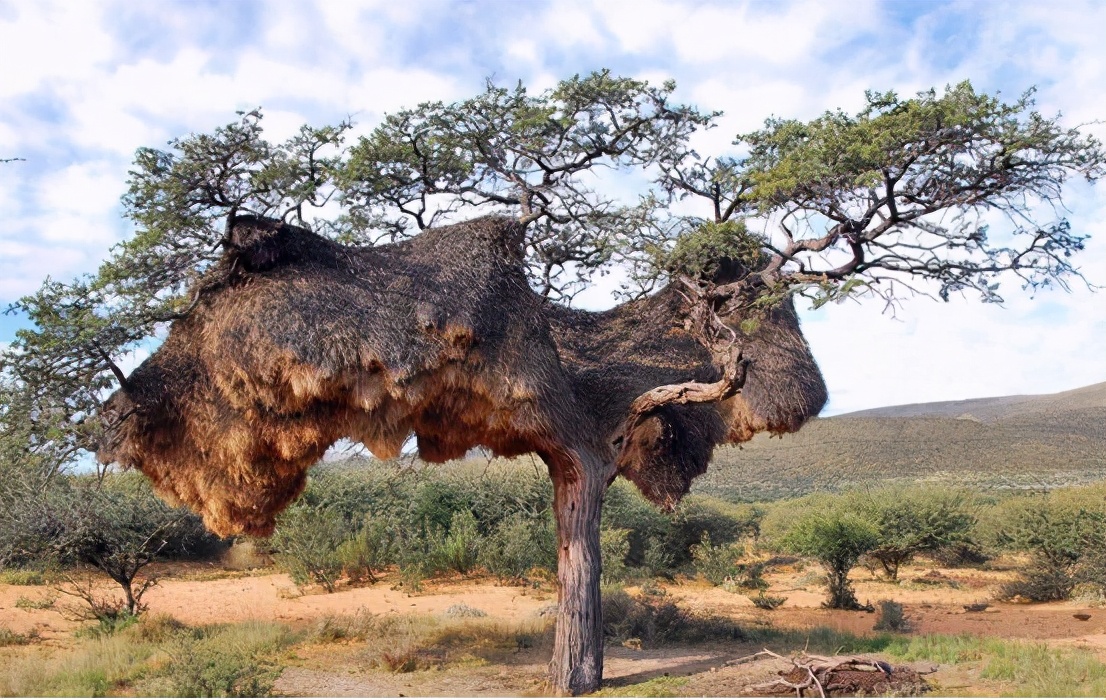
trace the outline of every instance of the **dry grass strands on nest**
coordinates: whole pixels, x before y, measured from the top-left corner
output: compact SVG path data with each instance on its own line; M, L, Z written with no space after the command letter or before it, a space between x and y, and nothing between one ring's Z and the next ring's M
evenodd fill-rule
M756 431L791 432L823 407L827 391L788 301L734 341L744 359L741 392L717 403L666 403L634 415L634 401L659 387L697 382L710 386L724 378L711 353L684 325L688 304L674 288L600 313L569 309L548 301L529 288L522 258L522 227L511 219L487 218L425 231L401 243L365 248L346 247L295 226L242 216L232 222L230 241L222 259L198 283L203 291L190 315L174 323L163 345L133 373L100 412L109 429L98 459L136 468L148 476L161 496L201 512L209 529L221 535L270 535L276 515L304 490L306 470L342 437L363 443L380 458L394 457L413 433L421 458L438 463L458 458L479 445L504 458L532 452L568 476L581 468L583 452L617 468L656 504L672 508L706 466L717 443L749 440Z

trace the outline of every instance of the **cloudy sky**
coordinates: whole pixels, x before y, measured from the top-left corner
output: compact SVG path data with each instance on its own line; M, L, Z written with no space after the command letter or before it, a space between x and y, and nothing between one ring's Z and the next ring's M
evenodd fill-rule
M331 123L351 114L361 129L371 128L385 112L424 101L462 99L480 90L487 77L541 88L565 77L602 68L652 81L676 79L678 99L726 112L708 147L724 149L735 133L758 127L768 115L809 118L829 108L857 109L867 87L906 93L970 79L977 88L1013 98L1035 84L1041 111L1075 125L1106 119L1106 2L729 2L648 0L576 2L426 0L253 2L14 2L0 0L0 156L26 159L0 166L0 308L36 288L47 275L64 280L95 269L112 244L132 231L120 215L119 199L135 149L228 123L238 111L263 106L268 135L277 140L303 123ZM831 388L830 414L882 405L1022 393L1047 393L1106 381L1106 290L1094 295L1083 286L1028 298L1010 281L1002 308L956 297L949 304L916 298L892 319L877 300L803 312L804 328ZM1074 230L1094 236L1079 264L1090 281L1106 286L1106 186L1077 183L1065 195ZM9 341L22 319L0 316L0 343ZM591 294L588 305L607 304L602 294ZM1106 137L1102 123L1086 130Z

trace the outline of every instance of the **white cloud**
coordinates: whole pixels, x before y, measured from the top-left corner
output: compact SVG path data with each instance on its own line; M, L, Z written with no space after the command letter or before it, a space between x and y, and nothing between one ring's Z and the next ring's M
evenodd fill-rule
M63 1L25 0L9 4L8 12L0 16L0 65L4 66L3 78L0 82L0 100L33 91L46 82L79 80L94 74L114 53L115 43L104 28L106 20L101 6L88 2L75 3ZM81 60L73 61L74 56L79 56Z
M565 47L585 46L598 48L603 45L603 38L597 28L592 9L578 3L557 2L551 4L549 8L538 21L537 28L544 40Z
M865 30L874 20L873 4L866 2L848 3L847 21L841 21L844 8L842 3L800 2L784 5L763 3L728 4L702 4L671 28L676 51L683 60L693 63L712 63L725 62L733 71L744 71L756 68L758 64L777 65L802 63L808 66L818 54Z
M0 239L0 299L8 303L38 288L47 276L59 277L59 271L76 270L88 264L88 259L81 251L70 248L62 248L38 244L9 241Z

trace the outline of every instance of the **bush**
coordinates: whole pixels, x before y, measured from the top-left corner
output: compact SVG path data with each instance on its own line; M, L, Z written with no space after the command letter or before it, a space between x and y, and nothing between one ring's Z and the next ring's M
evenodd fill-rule
M726 580L731 580L740 574L740 569L736 560L744 554L743 549L732 543L719 546L712 545L710 533L703 531L700 543L691 547L691 553L696 573L704 578L715 586L721 586Z
M462 602L454 604L449 607L444 611L444 616L452 618L482 618L487 616L486 612Z
M905 632L909 631L911 627L901 604L892 600L882 600L878 602L878 612L874 630L878 631Z
M604 530L627 530L628 550L624 558L627 565L634 568L647 566L647 559L651 556L648 552L652 543L662 541L669 535L671 528L671 518L660 511L657 507L645 500L635 486L624 480L619 479L612 484L604 497L604 503L601 525Z
M648 596L632 596L620 589L603 591L602 601L604 636L609 642L619 643L631 640L638 640L645 646L676 642L687 643L746 639L741 630L730 618L697 616L681 610L674 602L667 600L657 600Z
M600 544L602 568L601 580L604 585L608 585L622 582L626 579L628 571L626 564L626 558L629 552L629 538L630 531L626 529L601 529L600 534Z
M855 567L860 557L878 545L880 535L872 523L853 513L839 508L818 512L812 512L795 522L781 543L793 552L816 558L827 571L829 596L825 604L827 608L854 610L867 608L859 604L848 577L850 570Z
M971 546L970 535L977 519L968 511L967 498L962 492L928 488L924 489L915 487L908 490L900 487L883 489L867 494L854 494L852 500L858 500L857 509L867 514L879 532L879 543L866 555L879 563L888 579L897 580L900 567L912 560L917 554Z
M269 542L274 551L274 559L291 577L297 585L320 584L329 592L333 592L344 567L343 556L351 553L339 554L339 548L350 533L350 524L335 507L313 507L304 503L297 503L288 508L278 519L277 527Z
M34 642L38 640L38 633L34 632L23 634L16 633L6 627L0 627L0 647L11 646L26 645Z
M62 565L85 565L101 571L118 584L123 593L121 614L135 616L143 612L142 595L157 582L142 575L143 569L158 558L171 544L179 554L211 538L197 533L196 516L182 509L171 508L154 495L145 480L113 478L100 483L88 478L74 478L63 485L59 484L47 496L43 517L48 518L54 533L48 551L51 559ZM91 594L91 588L78 586L78 582L71 577L68 586L58 589L81 598L90 606L92 616L101 621L116 616L106 598Z
M782 606L788 598L780 596L773 596L767 595L763 590L755 597L749 597L749 599L757 609L774 610Z
M28 569L13 569L0 571L0 583L15 586L38 586L47 584L46 576L43 571Z
M463 575L468 574L477 564L481 540L477 527L477 521L470 510L455 511L451 518L448 534L438 539L430 555L437 563L436 569L452 570Z
M1023 571L1020 579L1005 586L1001 592L1004 597L1020 596L1035 601L1051 601L1067 599L1078 584L1106 585L1106 557L1103 553L1103 544L1106 540L1106 507L1099 498L1086 498L1087 492L1074 491L1041 496L1012 498L995 509L989 534L992 545L1004 549L1030 553L1030 563Z
M212 627L186 631L174 637L165 649L172 660L159 683L155 685L157 691L177 697L265 697L271 694L273 684L281 669L265 657L290 644L294 639L287 629L279 625L263 623L247 623L241 625Z
M481 564L492 574L505 581L517 581L523 579L532 569L541 568L553 571L556 567L556 536L551 517L547 516L537 520L528 518L519 512L499 522L481 550Z
M343 572L352 583L367 581L374 584L377 580L377 574L396 562L398 554L398 527L396 523L382 516L366 516L360 530L351 538L343 542L336 550L336 558Z
M677 508L671 519L671 527L662 544L673 554L672 566L681 567L692 562L692 546L701 543L702 532L708 532L714 545L725 545L745 537L759 538L764 511L757 507L745 504L739 505L727 503L718 499L701 496L688 496Z

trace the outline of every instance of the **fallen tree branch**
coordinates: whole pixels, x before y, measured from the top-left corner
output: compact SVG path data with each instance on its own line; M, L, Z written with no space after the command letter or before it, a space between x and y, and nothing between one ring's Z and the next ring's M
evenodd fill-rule
M906 691L913 694L926 690L928 686L920 672L908 667L895 667L883 661L854 656L839 656L823 657L804 653L788 659L772 652L766 650L732 661L728 665L746 663L766 657L789 662L793 667L777 672L779 677L767 682L747 686L745 691L761 695L787 693L803 698L805 691L811 691L811 697L823 697L870 695L881 695Z

